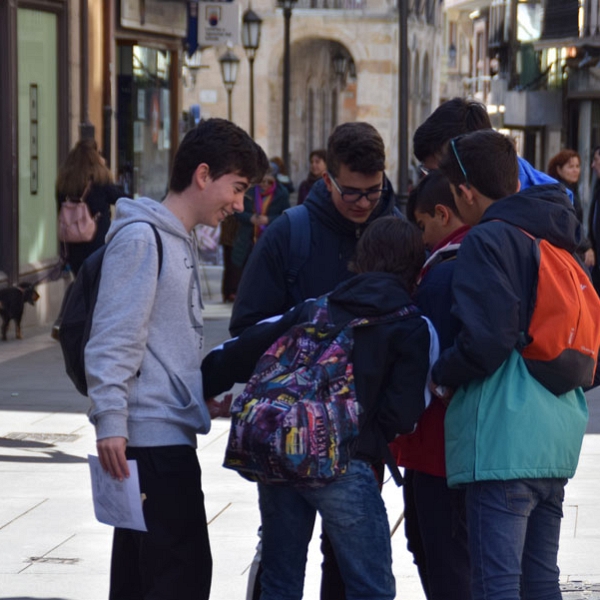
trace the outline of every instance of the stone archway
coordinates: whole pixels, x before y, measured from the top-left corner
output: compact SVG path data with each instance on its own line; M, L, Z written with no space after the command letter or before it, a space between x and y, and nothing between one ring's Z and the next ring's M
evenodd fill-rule
M293 42L291 49L290 131L289 147L290 151L290 164L288 169L295 184L299 183L307 174L309 163L308 156L312 149L326 148L328 136L338 123L357 119L356 93L357 85L356 77L352 77L347 67L345 77L341 78L335 74L333 66L333 56L340 51L346 56L348 66L354 58L346 46L330 39L311 37ZM282 58L277 66L278 77L276 81L271 81L270 89L269 148L281 148L282 78Z

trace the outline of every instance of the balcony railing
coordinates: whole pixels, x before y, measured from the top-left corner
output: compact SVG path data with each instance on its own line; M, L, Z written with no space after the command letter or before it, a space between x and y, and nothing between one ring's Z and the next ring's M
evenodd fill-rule
M367 9L368 0L298 0L294 6L301 9L326 9L349 10L359 10L363 11ZM436 20L436 13L439 12L439 0L409 0L408 5L408 10L409 14L425 20L428 24L435 24ZM397 7L397 0L387 0L387 2L380 2L371 3L379 5L384 4L389 7Z
M326 9L349 10L364 10L367 6L367 0L298 0L294 7L305 9Z

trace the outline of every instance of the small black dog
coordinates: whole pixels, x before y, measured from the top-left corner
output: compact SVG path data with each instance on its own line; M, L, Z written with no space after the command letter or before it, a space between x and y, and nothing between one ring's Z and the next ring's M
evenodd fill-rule
M7 341L7 332L10 320L14 320L16 328L16 339L22 339L21 326L21 321L26 301L33 306L40 296L36 290L34 284L28 283L24 283L13 287L0 289L0 315L2 319L1 336L3 341Z

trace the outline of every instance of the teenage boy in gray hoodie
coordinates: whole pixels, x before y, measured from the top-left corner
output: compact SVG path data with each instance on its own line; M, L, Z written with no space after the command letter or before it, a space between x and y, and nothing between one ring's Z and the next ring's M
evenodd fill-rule
M251 183L260 181L269 164L264 152L243 130L226 120L212 119L202 122L185 136L175 156L168 193L162 204L148 198L120 199L109 234L91 335L85 350L86 373L91 404L90 419L96 429L98 455L103 468L113 477L121 480L129 476L127 459L137 460L147 532L115 528L111 566L110 600L140 600L147 598L198 600L209 599L212 566L200 472L196 451L196 434L209 432L211 416L202 394L201 364L203 347L202 299L196 244L192 229L199 223L215 227L230 214L243 210L243 196ZM157 228L162 247L161 263L155 234L150 224Z

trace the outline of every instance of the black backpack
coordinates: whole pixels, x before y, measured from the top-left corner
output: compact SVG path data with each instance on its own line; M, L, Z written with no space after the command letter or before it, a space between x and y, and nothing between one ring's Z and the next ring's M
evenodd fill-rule
M107 245L104 245L88 257L83 263L74 282L71 284L61 310L62 316L58 336L65 364L67 374L81 394L87 397L87 385L85 371L84 351L90 335L94 310L98 294L103 260ZM152 228L155 235L158 250L159 274L162 266L162 242L157 229L153 224L148 223Z

